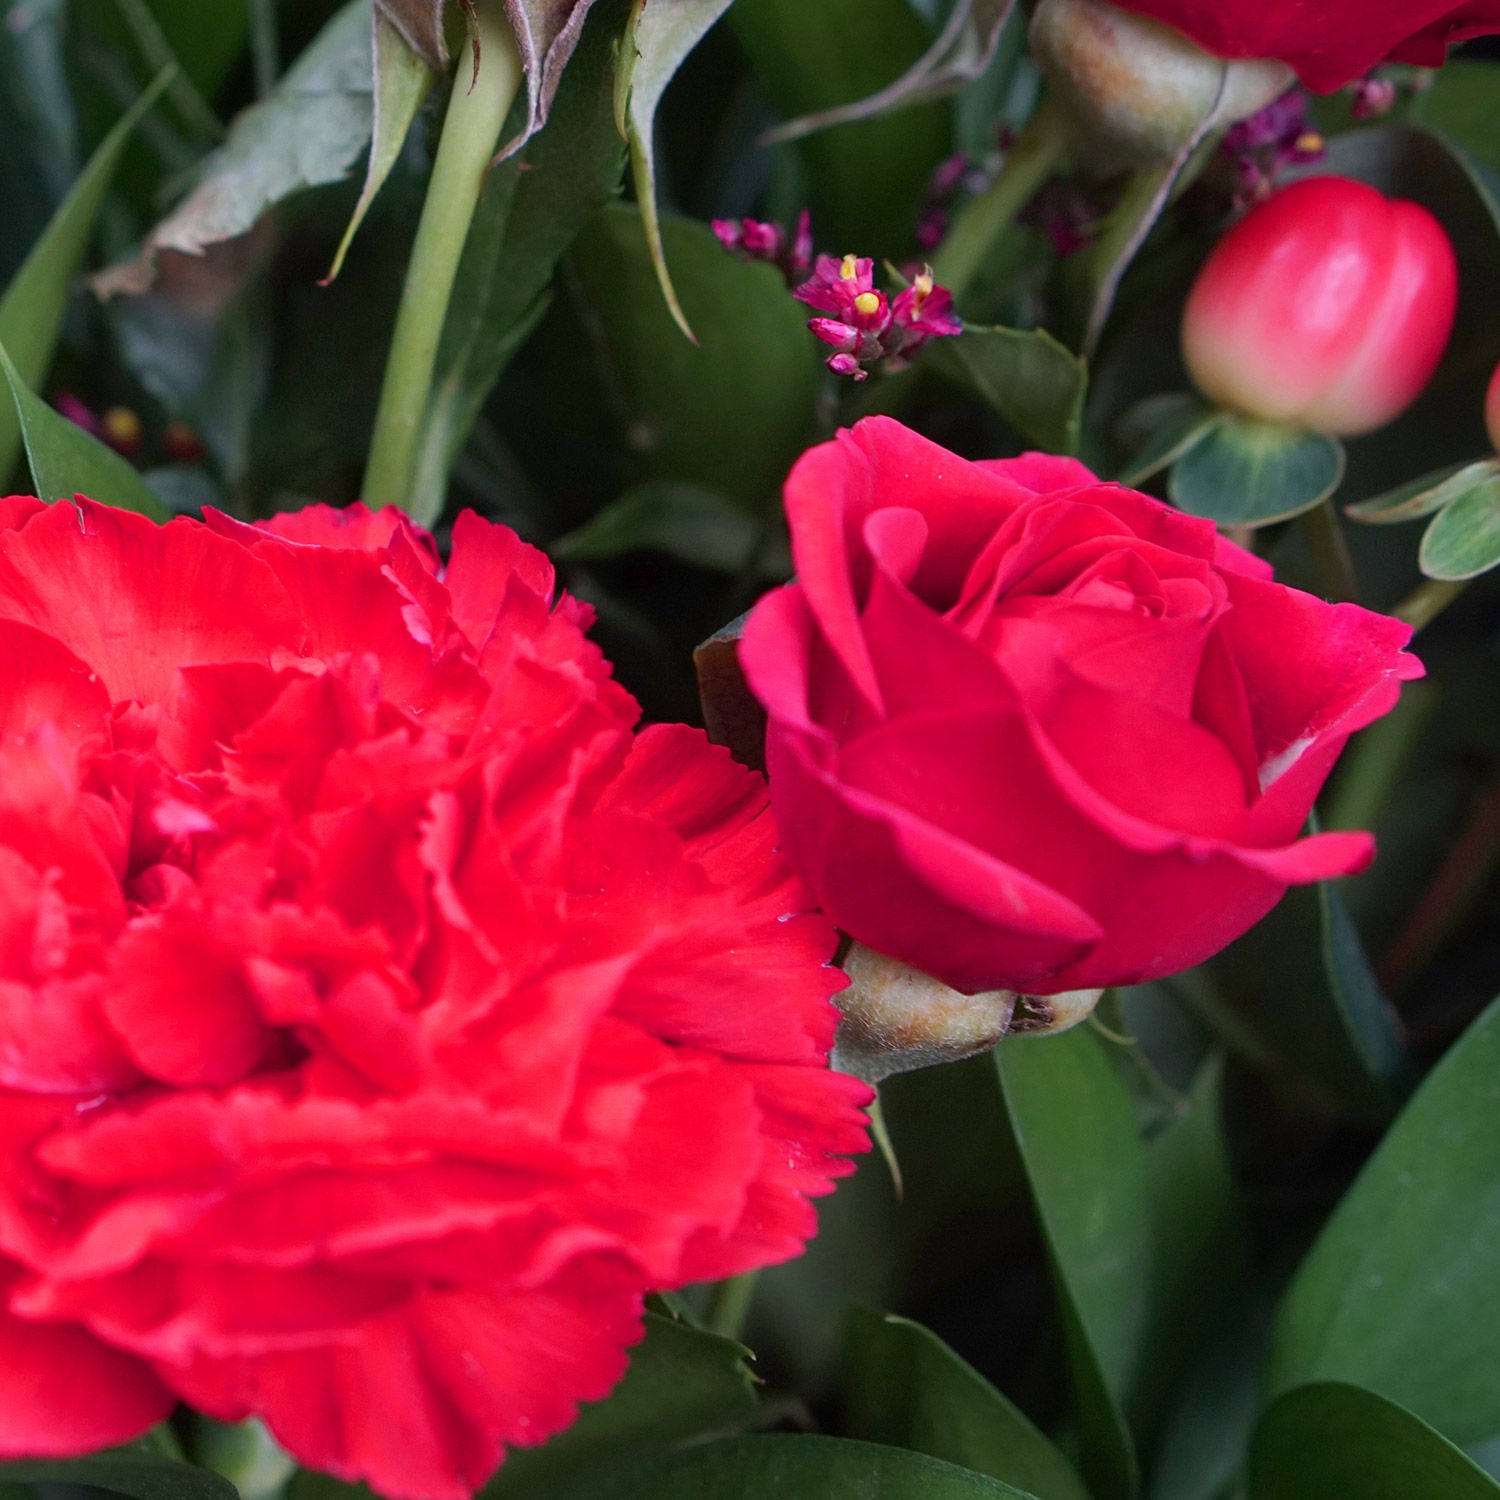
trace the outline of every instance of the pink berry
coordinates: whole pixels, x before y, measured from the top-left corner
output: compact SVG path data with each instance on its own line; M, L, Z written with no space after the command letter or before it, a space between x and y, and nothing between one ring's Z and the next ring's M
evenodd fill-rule
M1389 199L1363 183L1336 177L1312 177L1282 188L1254 207L1219 242L1203 267L1188 299L1182 330L1183 356L1202 393L1249 416L1338 435L1362 434L1389 422L1415 400L1437 367L1451 331L1457 300L1457 261L1447 234L1429 211L1410 201Z

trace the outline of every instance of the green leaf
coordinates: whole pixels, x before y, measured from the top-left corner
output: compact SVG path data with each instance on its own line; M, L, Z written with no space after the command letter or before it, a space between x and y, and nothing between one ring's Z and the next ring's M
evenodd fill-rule
M1084 357L1093 358L1127 271L1167 206L1177 186L1213 130L1217 112L1217 103L1171 160L1156 166L1134 170L1127 178L1123 193L1089 246L1065 263L1063 275L1072 306L1068 333Z
M1223 1040L1252 1064L1324 1111L1351 1112L1377 1121L1385 1118L1402 1091L1408 1066L1395 1015L1379 987L1337 884L1328 882L1291 888L1269 915L1209 963L1203 985L1193 973L1176 982L1198 1005Z
M936 344L927 356L983 398L1027 441L1053 452L1074 453L1079 443L1087 375L1087 365L1044 330L1025 331L1001 327L968 327L960 337Z
M1208 1067L1169 1125L1149 1141L1143 1137L1130 1091L1097 1030L1086 1025L1063 1035L1001 1045L996 1054L1006 1105L1037 1209L1061 1307L1083 1444L1082 1471L1099 1500L1129 1500L1139 1487L1138 1446L1151 1438L1161 1417L1163 1401L1199 1330L1206 1332L1218 1301L1234 1283L1241 1252L1239 1218L1219 1123L1217 1066Z
M245 40L248 23L248 6L245 0L217 0L209 7L200 0L150 0L152 13L160 26L164 39L200 96L210 100L224 82L239 56Z
M662 551L692 565L734 573L747 566L761 537L761 530L740 506L699 485L657 480L632 487L583 526L549 545L550 554L564 560L588 560L645 550Z
M134 1443L76 1459L27 1461L0 1465L0 1482L23 1484L54 1484L85 1485L142 1500L239 1500L233 1485L213 1471L173 1460L150 1435Z
M727 254L706 225L670 218L661 226L684 305L699 335L700 347L685 343L657 294L651 256L636 211L622 204L596 215L574 246L567 265L584 305L586 327L595 333L630 445L650 476L694 482L752 506L769 502L810 433L820 376L817 346L807 331L804 314L773 267L742 263Z
M1495 108L1497 80L1495 62L1456 59L1434 74L1413 103L1410 118L1451 139L1496 171L1500 171L1500 115Z
M921 57L896 80L867 97L818 111L777 127L764 136L768 143L794 139L835 125L875 117L936 99L959 90L982 75L994 60L1006 22L1015 10L1015 0L957 0L944 26Z
M159 521L167 519L167 512L139 474L125 459L43 402L21 378L3 344L0 344L0 368L8 382L39 498L49 501L70 500L78 493L102 503L137 512Z
M929 1330L904 1318L856 1308L851 1316L847 1346L847 1429L852 1437L918 1451L1023 1488L1042 1500L1089 1500L1088 1492L1071 1464L1018 1409Z
M1422 573L1437 580L1458 581L1473 578L1500 564L1500 465L1491 464L1482 475L1442 509L1425 532L1418 555Z
M614 43L625 0L604 0L585 33L555 99L547 125L531 141L523 155L492 169L466 242L444 328L409 508L429 525L441 514L451 470L483 405L509 361L546 309L546 292L558 262L585 223L619 190L626 149L615 128L613 112Z
M1344 472L1344 451L1336 439L1224 413L1219 421L1180 457L1170 472L1168 491L1173 502L1188 513L1213 519L1217 524L1258 527L1295 516L1313 508L1337 489Z
M343 180L371 138L373 113L370 0L351 0L331 19L266 99L242 112L233 122L226 143L202 162L194 188L174 212L152 230L138 256L94 278L100 295L144 292L154 281L156 256L164 249L199 256L211 245L247 232L268 208L305 189Z
M1500 460L1481 460L1477 462L1451 465L1435 473L1426 475L1354 505L1345 507L1345 513L1354 519L1369 524L1396 524L1420 518L1436 512L1467 491L1479 481L1500 472Z
M1130 1500L1139 1487L1139 1466L1124 1410L1125 1395L1137 1380L1148 1309L1143 1290L1149 1279L1151 1252L1144 1159L1130 1097L1092 1031L1085 1027L1042 1041L1000 1047L995 1054L1013 1134L1023 1159L1046 1245L1063 1320L1084 1451L1081 1467L1092 1491L1104 1500Z
M621 44L629 62L629 91L624 124L629 140L633 177L644 233L661 291L674 320L688 339L697 342L672 281L663 242L656 188L654 130L656 112L667 86L694 47L728 8L731 0L673 0L672 4L649 5L640 0L632 10L631 23Z
M905 74L931 46L931 35L905 0L736 0L728 18L775 110L784 118L803 116L869 96ZM898 113L834 127L787 147L806 168L808 204L819 243L840 254L851 251L876 257L905 257L931 173L951 148L949 111L934 103Z
M104 197L131 134L171 79L163 72L101 142L0 299L0 343L6 347L24 384L40 387L50 369L70 292L87 250ZM4 483L15 466L21 436L9 402L0 402L0 484Z
M1500 1091L1500 1005L1498 1001L1454 1045L1412 1098L1333 1215L1304 1261L1281 1307L1272 1346L1268 1384L1273 1393L1313 1380L1344 1380L1363 1385L1407 1408L1463 1447L1500 1436L1500 1319L1495 1316L1495 1289L1500 1283L1500 1131L1495 1130Z
M1496 1500L1500 1486L1458 1449L1409 1411L1357 1386L1330 1382L1302 1386L1283 1395L1266 1413L1255 1435L1250 1458L1250 1500L1433 1500Z
M993 1479L922 1455L899 1449L825 1437L772 1435L756 1437L719 1439L672 1450L653 1449L604 1472L588 1474L583 1483L560 1483L547 1500L769 1500L914 1500L985 1500L989 1497L1033 1497Z
M1118 477L1118 482L1129 487L1136 487L1177 460L1206 436L1221 418L1221 413L1192 393L1174 392L1148 398L1126 413L1120 423L1127 432L1133 455Z
M399 156L411 126L435 78L431 68L380 10L373 11L372 53L374 74L372 132L369 159L364 185L325 281L336 279L352 241Z
M583 1406L576 1422L541 1448L513 1450L484 1493L487 1500L552 1500L565 1494L593 1495L590 1486L639 1453L652 1463L673 1446L708 1434L719 1435L748 1425L758 1414L756 1383L745 1362L748 1351L735 1342L652 1312L645 1315L646 1337L633 1349L626 1377L607 1399Z

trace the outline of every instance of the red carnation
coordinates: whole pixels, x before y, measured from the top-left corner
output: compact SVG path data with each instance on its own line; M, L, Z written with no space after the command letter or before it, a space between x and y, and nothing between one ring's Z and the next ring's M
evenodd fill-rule
M484 1482L508 1445L540 1442L618 1380L647 1289L732 1274L795 1254L814 1228L810 1203L863 1145L861 1086L824 1068L835 1021L831 931L774 852L762 783L693 731L667 726L632 734L637 709L583 633L587 610L554 592L549 563L505 529L461 516L449 566L398 513L315 509L252 529L221 516L160 526L80 500L76 508L14 497L0 509L0 1290L0 1455L70 1455L133 1437L182 1401L225 1421L257 1414L301 1461L396 1497L462 1497Z

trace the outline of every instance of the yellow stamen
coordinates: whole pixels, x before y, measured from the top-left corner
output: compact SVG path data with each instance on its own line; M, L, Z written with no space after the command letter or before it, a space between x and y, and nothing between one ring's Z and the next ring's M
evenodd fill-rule
M857 257L852 254L844 256L842 261L839 274L841 279L846 280L855 279L857 275Z
M930 267L924 267L923 271L914 278L913 285L916 301L920 303L933 292L934 284L934 277Z
M1323 151L1326 145L1326 141L1322 134L1314 130L1309 130L1298 137L1295 144L1298 151L1309 154L1313 154Z
M855 296L854 303L856 311L863 316L871 316L879 311L880 301L878 294L871 292L865 292Z

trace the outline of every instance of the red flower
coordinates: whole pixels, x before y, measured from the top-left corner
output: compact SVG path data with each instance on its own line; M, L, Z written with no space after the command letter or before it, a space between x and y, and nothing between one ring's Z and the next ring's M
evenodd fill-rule
M862 1143L860 1086L823 1066L835 1022L831 931L774 853L761 782L686 727L631 731L638 710L583 635L587 609L554 590L549 563L505 529L461 516L449 566L397 512L311 510L251 529L221 516L160 526L88 502L47 507L25 498L0 505L0 1338L0 1455L72 1454L133 1437L182 1401L226 1421L256 1413L301 1461L396 1497L460 1497L482 1484L509 1445L541 1442L620 1377L646 1289L730 1274L795 1254L814 1227L808 1196L824 1193Z
M1455 5L1454 0L1323 0L1316 4L1276 0L1114 0L1121 8L1159 20L1219 57L1231 59L1277 59L1290 65L1306 85L1319 92L1332 92L1389 59L1436 67L1443 63L1448 46L1474 36L1500 33L1500 0L1473 0Z
M1356 871L1373 857L1369 834L1345 831L1298 839L1313 800L1348 735L1388 710L1421 664L1402 652L1410 627L1350 605L1331 605L1271 581L1269 567L1217 536L1212 524L1095 477L1076 461L1044 456L971 464L886 418L872 418L803 456L786 485L797 582L762 599L747 623L740 650L749 683L770 714L766 748L773 806L787 851L834 922L859 941L964 989L1052 993L1158 978L1205 959L1262 917L1289 885Z

